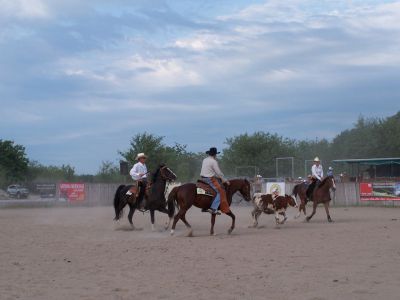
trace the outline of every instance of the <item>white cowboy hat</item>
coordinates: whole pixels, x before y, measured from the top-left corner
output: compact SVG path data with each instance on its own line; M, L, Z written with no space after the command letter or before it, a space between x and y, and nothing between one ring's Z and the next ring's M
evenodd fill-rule
M314 160L314 162L320 162L320 161L319 157L315 157Z
M146 157L148 156L143 153L139 153L138 155L137 153L136 160L137 160L141 158L148 158Z

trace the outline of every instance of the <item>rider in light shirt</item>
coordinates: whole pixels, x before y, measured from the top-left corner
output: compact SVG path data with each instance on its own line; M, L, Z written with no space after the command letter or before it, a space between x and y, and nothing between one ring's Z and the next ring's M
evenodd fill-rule
M147 185L147 173L148 175L147 167L145 163L147 159L147 156L143 153L139 153L136 158L138 162L134 165L130 171L130 175L137 185L139 192L137 199L138 203L138 208L139 206L142 210L145 209L146 204L142 205L142 204L146 189Z
M207 211L213 214L217 214L218 206L219 208L221 201L221 197L223 201L227 202L226 192L221 182L230 185L229 181L225 177L221 170L220 170L218 162L216 157L219 153L215 147L211 147L209 151L207 151L208 157L203 160L202 165L200 177L207 183L216 191L217 195L212 203L211 208Z
M315 157L314 161L314 165L313 165L311 170L312 174L312 182L309 186L306 193L307 197L311 200L312 200L312 195L315 188L322 180L324 174L322 165L320 163L320 159L317 157Z
M312 167L312 176L319 181L323 181L322 180L324 174L322 165L320 164L320 160L317 156L314 160L314 165Z

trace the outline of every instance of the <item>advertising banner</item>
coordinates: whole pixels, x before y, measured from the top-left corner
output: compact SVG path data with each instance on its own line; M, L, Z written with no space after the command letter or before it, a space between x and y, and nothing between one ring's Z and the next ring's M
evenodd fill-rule
M268 182L267 184L266 193L268 194L272 194L276 196L284 196L285 194L285 183L283 182Z
M78 201L84 201L85 199L85 184L83 183L60 183L60 198L63 198L71 202Z
M41 198L52 198L56 197L56 184L54 183L50 183L48 184L36 184L36 191L40 194Z
M360 183L360 200L363 201L400 201L400 182L370 182L368 183Z

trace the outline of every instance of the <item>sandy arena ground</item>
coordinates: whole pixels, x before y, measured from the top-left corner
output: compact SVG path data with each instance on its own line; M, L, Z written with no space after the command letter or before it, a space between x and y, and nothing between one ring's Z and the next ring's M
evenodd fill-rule
M227 216L218 217L216 226L217 236L208 236L209 216L194 208L186 218L193 226L195 237L191 238L184 237L186 230L183 224L179 222L175 237L170 237L169 233L161 230L167 216L157 213L159 231L151 233L149 215L136 214L135 225L144 227L142 231L130 231L126 217L118 227L112 222L113 214L111 207L94 208L62 208L0 209L0 299L297 299L400 299L400 209L378 208L334 208L331 214L336 223L330 224L326 222L324 210L320 207L311 223L304 223L303 218L293 221L294 209L289 210L290 220L279 229L275 228L273 217L263 215L260 221L261 229L249 229L251 207L233 207L237 217L237 228L230 237L226 233L230 220Z

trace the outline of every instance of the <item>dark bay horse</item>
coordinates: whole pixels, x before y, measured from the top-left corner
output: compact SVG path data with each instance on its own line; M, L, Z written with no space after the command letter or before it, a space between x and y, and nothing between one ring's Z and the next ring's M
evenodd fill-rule
M151 180L148 185L147 198L147 207L150 212L152 228L154 232L154 228L155 219L154 212L157 210L168 215L169 219L168 228L170 222L171 222L175 212L175 208L173 204L169 204L167 209L167 202L165 197L166 183L175 180L176 176L166 165L161 164L152 176ZM132 186L133 185L120 185L117 190L114 197L114 204L115 216L114 220L120 220L124 208L128 203L129 207L128 221L134 229L132 218L138 204L135 198L136 194L127 195L127 193Z
M327 216L328 222L332 222L329 211L329 204L331 200L330 191L330 189L336 189L336 185L333 176L329 176L325 178L321 181L321 182L314 190L312 195L313 205L313 211L311 215L306 218L307 222L309 222L316 212L316 209L317 205L321 203L324 204L325 209Z
M174 219L171 231L171 235L173 235L175 230L176 224L180 219L185 224L188 229L188 236L192 236L193 232L191 226L187 221L185 216L187 211L194 205L199 208L206 209L210 208L213 200L212 197L197 194L197 186L193 183L188 183L174 188L171 192L168 198L168 206L175 201L179 207L179 211ZM228 203L230 207L232 201L232 196L238 191L246 201L251 201L251 189L250 182L246 179L230 179L230 185L225 185ZM232 232L235 226L235 215L230 211L226 214L232 218L232 224L228 231L228 235ZM216 215L214 213L211 217L211 225L210 234L213 235Z
M296 220L300 215L302 210L304 214L306 217L306 205L308 201L308 199L306 193L309 185L307 183L303 182L294 186L292 193L292 194L296 199L298 195L298 197L300 200L299 211L297 215L295 216Z

